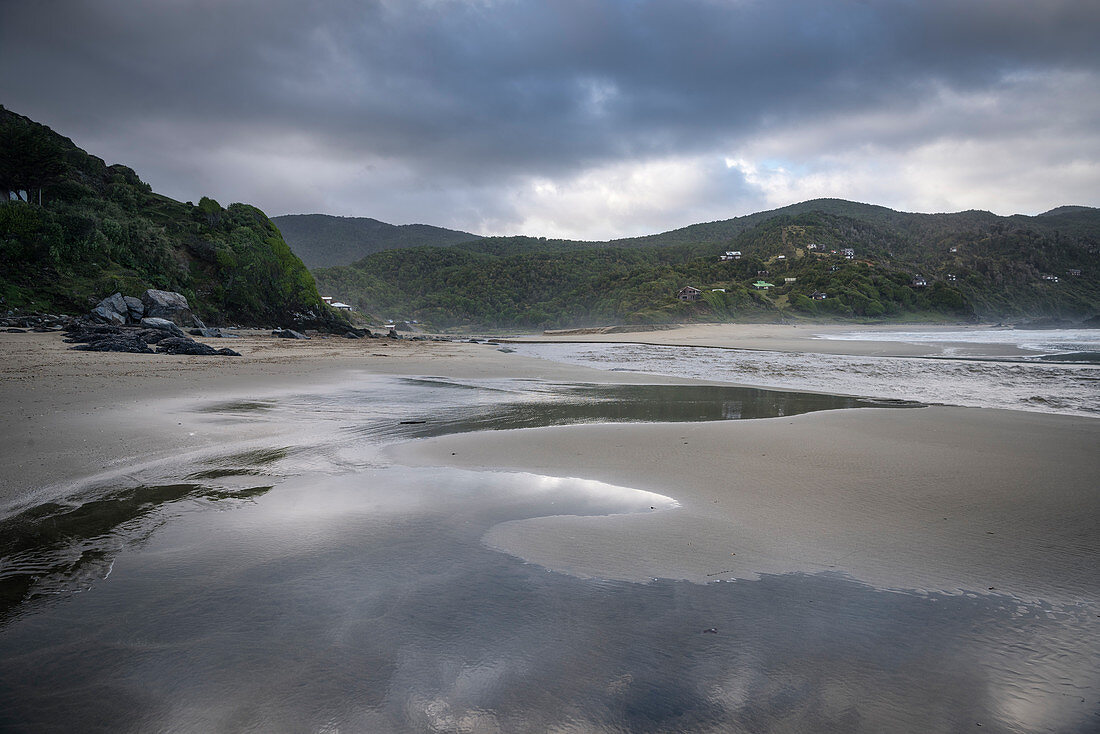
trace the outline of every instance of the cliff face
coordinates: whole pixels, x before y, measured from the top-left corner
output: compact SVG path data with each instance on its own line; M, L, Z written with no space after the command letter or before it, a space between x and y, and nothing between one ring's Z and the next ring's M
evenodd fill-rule
M208 323L235 323L245 325L291 324L323 328L338 325L342 319L322 303L311 275L285 243L277 228L258 208L238 203L225 208L205 196L196 206L156 194L129 167L110 165L77 147L72 141L37 123L0 107L0 193L0 259L0 293L4 307L82 313L114 291L136 297L150 287L184 293L195 312Z

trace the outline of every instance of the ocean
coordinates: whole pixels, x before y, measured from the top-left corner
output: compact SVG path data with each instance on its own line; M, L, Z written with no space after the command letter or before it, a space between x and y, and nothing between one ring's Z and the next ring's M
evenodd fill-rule
M873 359L622 345L516 345L518 352L580 364L756 385L616 385L364 375L353 384L231 401L195 401L193 415L219 425L267 423L284 427L281 441L232 446L186 462L165 462L90 480L79 490L0 519L0 732L674 732L803 731L824 732L1095 731L1100 720L1100 584L1074 604L1024 600L992 590L954 592L886 590L838 572L773 574L707 584L656 578L645 583L571 576L495 550L483 541L491 528L531 518L678 512L675 491L660 494L578 477L393 465L384 458L387 445L440 436L588 423L765 420L827 410L918 410L929 401L1096 415L1095 366L1015 362Z
M943 345L943 357L878 357L620 343L515 343L508 345L520 354L600 369L682 377L790 390L806 390L865 397L900 398L923 403L1044 412L1096 417L1100 415L1100 330L949 329L913 331L860 331L821 334L821 340L853 340ZM994 347L1006 344L1035 352L1031 358L999 358ZM1091 361L1075 361L1083 355L1091 355ZM983 345L990 347L989 355L981 355ZM954 356L965 347L966 357Z

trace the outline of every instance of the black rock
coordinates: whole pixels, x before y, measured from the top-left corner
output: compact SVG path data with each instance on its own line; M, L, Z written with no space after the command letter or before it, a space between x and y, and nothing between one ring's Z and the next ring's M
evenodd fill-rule
M117 335L102 335L103 338L96 339L87 343L81 344L71 347L72 350L103 352L152 353L153 352L143 340L135 334L119 334Z
M168 331L151 328L149 329L143 329L137 332L138 335L149 344L155 344L165 339L172 338L179 338Z
M211 356L219 355L226 356L242 356L236 351L229 349L216 349L203 343L192 340L186 337L169 337L161 340L157 346L157 352L178 355Z
M292 329L285 329L277 328L272 331L271 335L274 337L292 339L303 339L307 340L311 338Z
M114 326L95 326L84 324L69 327L66 331L68 335L64 341L68 343L89 343L102 340L108 338L121 336L123 331L120 327Z
M116 293L101 300L89 315L93 320L116 325L124 325L130 321L130 311L126 299L120 292Z
M124 296L123 298L128 310L129 321L132 323L138 323L145 315L145 310L143 302L139 298L128 296Z
M193 340L187 337L167 337L159 341L157 345L157 353L193 355L212 355L217 353L217 350L205 344Z
M5 331L8 333L27 333L25 329L15 328L7 328Z
M200 336L206 338L227 338L236 337L236 335L224 334L220 328L209 328L204 327L200 328L194 328L187 332L193 336Z

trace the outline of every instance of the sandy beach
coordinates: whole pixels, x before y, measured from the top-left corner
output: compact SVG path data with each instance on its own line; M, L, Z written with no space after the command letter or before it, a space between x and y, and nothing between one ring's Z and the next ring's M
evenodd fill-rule
M1073 598L1098 561L1095 545L1100 496L1095 490L1100 423L1090 419L992 410L933 407L915 410L870 409L826 412L768 420L713 423L573 426L459 435L407 442L391 449L390 460L403 464L520 471L597 480L669 496L682 505L676 512L594 519L554 517L501 525L489 533L485 542L525 559L578 575L640 580L662 577L707 581L781 572L835 570L886 588L996 590L1032 597ZM250 440L286 444L286 426L269 422L227 424L203 419L194 407L209 401L254 398L348 383L363 373L593 382L672 382L676 379L591 370L503 353L492 343L324 339L289 341L256 334L232 341L240 359L76 352L56 334L0 334L0 398L6 413L0 459L7 468L0 483L0 502L8 511L59 496L90 477L170 458L197 456ZM814 340L815 329L754 325L704 325L608 338L745 347L903 354L915 345ZM1048 567L1050 546L1089 549L1068 566Z

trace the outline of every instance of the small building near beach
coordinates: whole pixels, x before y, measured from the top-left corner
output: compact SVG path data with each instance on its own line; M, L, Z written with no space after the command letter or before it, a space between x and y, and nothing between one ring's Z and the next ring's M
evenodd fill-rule
M818 291L814 291L810 297L813 300L826 300L827 294L823 292Z
M769 283L762 280L759 280L752 284L752 287L758 290L767 290L770 288L775 287L774 284Z
M690 286L686 286L681 288L677 295L678 299L685 302L692 302L697 301L700 297L702 292L700 289Z
M918 275L913 278L911 282L911 287L926 287L928 284L927 280L923 277Z

